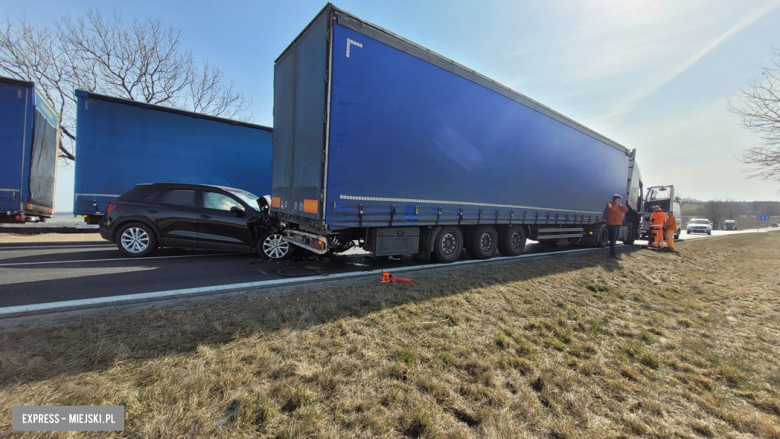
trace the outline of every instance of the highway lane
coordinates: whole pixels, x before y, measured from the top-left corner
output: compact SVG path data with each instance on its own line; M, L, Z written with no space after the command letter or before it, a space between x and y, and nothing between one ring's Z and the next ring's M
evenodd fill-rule
M193 250L162 249L153 256L146 258L125 258L110 243L92 242L45 243L0 243L0 308L27 305L174 290L274 280L303 276L327 275L383 269L387 270L427 264L412 257L398 258L373 258L359 250L343 256L312 258L299 257L288 261L274 262L263 260L252 254L219 253ZM529 241L525 252L529 254L562 252L583 248L575 245L548 246ZM707 235L687 235L683 232L682 239L703 239ZM713 236L737 233L749 233L754 231L732 232L714 231Z

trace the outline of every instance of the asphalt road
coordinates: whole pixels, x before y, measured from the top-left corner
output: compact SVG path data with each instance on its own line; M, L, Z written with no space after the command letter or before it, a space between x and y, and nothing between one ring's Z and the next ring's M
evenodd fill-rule
M187 250L162 249L153 256L146 258L124 258L113 245L106 242L80 242L44 243L0 243L0 308L57 302L205 287L299 277L397 268L427 264L411 257L394 260L387 258L374 258L360 252L344 256L313 258L299 258L281 262L265 261L252 254L234 254ZM531 254L576 250L583 248L573 245L546 246L530 241L525 252ZM707 235L686 235L684 231L681 239L701 239ZM752 230L736 232L713 232L714 236L737 233L756 232Z

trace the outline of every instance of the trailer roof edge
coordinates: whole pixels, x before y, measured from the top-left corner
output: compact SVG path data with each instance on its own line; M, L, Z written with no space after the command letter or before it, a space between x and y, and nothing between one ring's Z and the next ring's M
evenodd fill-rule
M502 95L568 126L628 155L629 148L591 129L539 102L502 84L427 48L377 25L362 19L333 5L329 2L285 49L275 61L276 64L295 44L323 15L334 11L339 19L339 24L361 33L367 36L453 73Z
M160 106L132 100L104 95L99 94L82 90L76 89L74 93L76 97L83 97L128 105L153 110L177 114L196 118L203 119L240 126L273 132L272 127L240 121L188 111L170 107Z
M21 86L29 88L33 88L34 87L34 83L30 81L27 81L8 77L0 76L0 83L4 83Z

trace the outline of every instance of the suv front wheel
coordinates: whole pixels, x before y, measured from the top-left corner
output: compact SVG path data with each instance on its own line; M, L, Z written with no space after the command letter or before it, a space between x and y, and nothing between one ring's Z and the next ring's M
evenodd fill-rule
M133 257L143 257L151 255L157 248L157 239L155 233L147 226L141 223L130 223L120 228L116 236L116 243L120 252L126 256Z
M267 233L262 234L256 245L256 250L260 257L270 260L283 260L289 258L294 253L294 247L288 242L286 240L284 235L280 233L272 231L265 232Z

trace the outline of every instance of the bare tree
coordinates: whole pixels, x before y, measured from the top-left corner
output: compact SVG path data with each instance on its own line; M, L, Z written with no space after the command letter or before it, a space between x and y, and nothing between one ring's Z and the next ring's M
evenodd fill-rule
M743 151L741 160L753 168L751 177L774 181L780 181L780 49L774 49L774 58L768 66L763 66L761 76L751 82L746 90L741 91L737 96L740 104L736 105L729 101L730 111L739 116L743 125L758 135L762 140L762 144L754 146Z
M7 15L0 36L0 71L16 78L33 81L48 99L60 110L62 131L71 139L67 146L60 145L61 156L72 160L76 112L76 99L72 90L79 89L157 105L169 106L211 115L250 121L251 115L248 110L252 102L243 94L235 90L233 82L226 81L223 71L207 62L198 66L191 52L181 48L182 30L165 25L161 20L155 19L125 21L118 13L107 19L98 12L91 10L81 17L62 16L49 27L40 28L32 25L24 19L15 24Z
M703 207L704 215L712 222L713 230L719 229L727 213L726 203L722 201L716 200L712 200L704 203Z
M724 203L725 210L725 214L727 218L732 220L734 219L743 213L743 209L740 203L732 199L726 199Z

